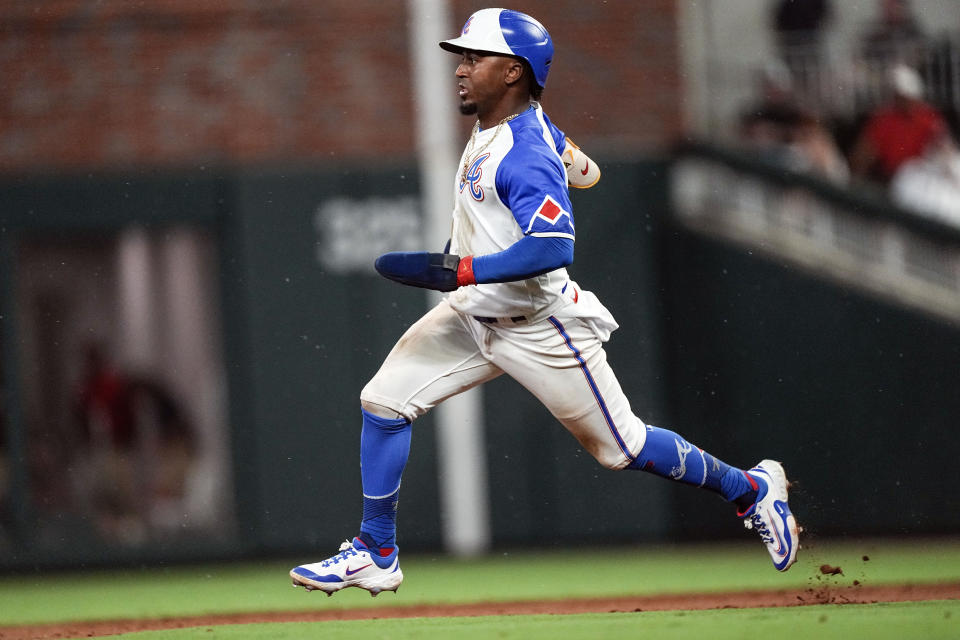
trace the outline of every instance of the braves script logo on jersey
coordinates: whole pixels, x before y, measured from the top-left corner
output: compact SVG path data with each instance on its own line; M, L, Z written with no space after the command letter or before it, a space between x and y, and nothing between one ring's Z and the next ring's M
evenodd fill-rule
M470 194L476 201L484 201L484 193L483 189L479 184L482 174L482 169L481 165L492 155L488 152L480 156L473 161L466 176L466 182L461 182L459 189L462 192L466 184L470 184Z

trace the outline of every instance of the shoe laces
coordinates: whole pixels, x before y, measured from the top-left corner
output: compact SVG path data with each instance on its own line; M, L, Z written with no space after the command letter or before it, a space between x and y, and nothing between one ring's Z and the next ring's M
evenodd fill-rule
M350 541L344 541L339 548L341 552L322 562L321 566L327 567L336 564L341 560L345 560L349 557L358 555L356 550Z
M768 543L775 542L766 522L762 517L759 511L758 511L744 521L745 528L755 530L760 536L763 542Z

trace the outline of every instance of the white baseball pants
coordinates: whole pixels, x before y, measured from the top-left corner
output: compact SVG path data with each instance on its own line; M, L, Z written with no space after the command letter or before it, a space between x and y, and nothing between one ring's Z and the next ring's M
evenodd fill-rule
M379 370L362 391L361 401L386 407L413 421L444 400L505 373L529 390L577 439L605 468L620 469L632 462L643 447L646 431L644 423L632 413L630 405L607 361L600 337L587 321L562 312L535 323L483 322L453 310L445 299L413 324L396 343Z

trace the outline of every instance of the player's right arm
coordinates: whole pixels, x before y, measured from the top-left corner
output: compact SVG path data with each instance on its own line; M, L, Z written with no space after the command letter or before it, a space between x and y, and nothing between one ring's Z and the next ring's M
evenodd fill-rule
M572 264L574 253L574 241L567 237L543 237L531 235L526 235L506 249L496 253L462 259L458 267L458 285L510 282L525 280Z
M481 256L461 256L445 253L413 252L393 252L382 255L375 261L375 268L384 277L406 285L443 291L452 291L462 286L490 283L521 281L572 264L574 242L570 237L526 235L505 250Z

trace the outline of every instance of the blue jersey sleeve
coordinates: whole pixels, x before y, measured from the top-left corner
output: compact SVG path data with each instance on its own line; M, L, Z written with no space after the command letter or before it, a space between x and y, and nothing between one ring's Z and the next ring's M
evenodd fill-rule
M509 208L524 234L534 236L575 238L572 210L569 198L566 175L559 157L548 145L537 129L525 128L515 132L515 144L500 164L495 181L498 195L503 203Z

